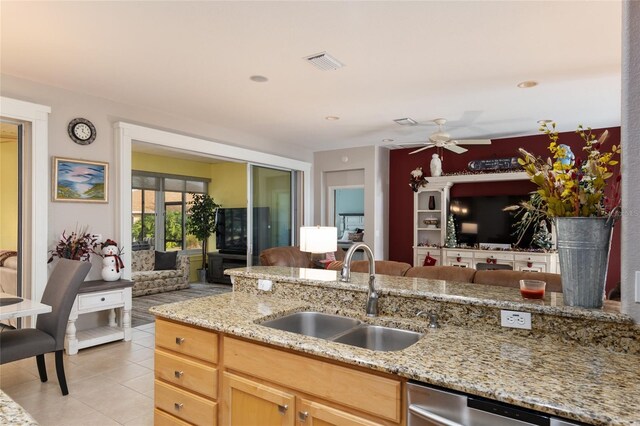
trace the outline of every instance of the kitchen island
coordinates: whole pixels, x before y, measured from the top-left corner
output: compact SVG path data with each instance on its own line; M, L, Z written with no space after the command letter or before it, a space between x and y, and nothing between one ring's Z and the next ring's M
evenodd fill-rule
M214 332L222 349L256 343L267 350L279 349L285 355L309 357L310 362L328 362L340 366L380 375L380 380L395 379L402 385L410 379L590 424L640 425L640 357L638 353L638 328L625 316L611 312L562 307L559 301L528 304L506 291L502 300L485 298L491 291L504 292L509 289L484 286L476 290L484 296L474 295L472 287L429 280L379 276L382 314L376 318L365 318L363 298L366 294L366 275L354 273L353 283L343 283L320 276L306 277L310 272L301 269L253 267L226 271L234 278L234 293L203 298L152 308L154 314L171 325L187 326ZM423 332L424 336L415 344L400 351L380 352L264 327L258 323L304 309L355 317L365 322ZM488 317L495 308L527 310L534 311L533 330L514 330L495 327L495 318ZM229 410L224 383L231 383L226 375L238 366L225 367L225 361L233 359L234 353L225 353L209 363L225 376L220 378L214 404L221 404L223 423L225 410ZM426 320L415 317L415 308L441 309L442 328L430 329ZM402 424L406 418L391 411L374 412L374 408L362 414L365 420ZM272 291L264 292L256 290L257 279L272 280ZM575 325L596 320L601 330L576 330ZM604 335L607 329L613 337L604 343L593 342L588 334ZM261 382L277 380L258 370L252 372ZM335 405L352 411L354 404L339 400ZM305 388L299 391L314 396L313 391ZM539 332L558 327L560 332ZM323 402L331 398L315 394ZM397 406L404 404L402 393ZM471 318L457 318L464 314Z

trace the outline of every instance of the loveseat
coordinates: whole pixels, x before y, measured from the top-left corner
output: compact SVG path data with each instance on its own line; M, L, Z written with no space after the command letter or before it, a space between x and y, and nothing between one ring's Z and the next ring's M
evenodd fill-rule
M155 261L156 257L155 250L138 250L132 252L132 279L134 282L132 293L133 297L189 288L189 280L190 264L189 257L178 253L176 257L175 269L155 270Z
M519 281L523 279L540 280L547 282L546 290L552 292L562 292L561 274L506 270L478 270L470 268L463 268L452 266L424 266L412 267L408 263L389 261L375 261L377 274L443 280L470 283L519 288ZM354 261L351 265L351 272L368 272L368 261ZM338 270L342 269L342 262L337 261L329 264L327 269Z

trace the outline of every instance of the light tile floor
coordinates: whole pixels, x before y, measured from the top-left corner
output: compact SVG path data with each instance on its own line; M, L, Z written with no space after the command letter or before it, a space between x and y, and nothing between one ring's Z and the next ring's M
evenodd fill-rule
M47 383L40 383L35 358L27 359L0 366L0 388L31 414L41 426L92 426L133 425L138 426L153 425L153 374L154 360L153 355L155 324L151 323L134 328L131 342L117 342L80 350L77 355L64 356L65 371L70 395L62 396L56 376L53 353L46 356L48 379Z

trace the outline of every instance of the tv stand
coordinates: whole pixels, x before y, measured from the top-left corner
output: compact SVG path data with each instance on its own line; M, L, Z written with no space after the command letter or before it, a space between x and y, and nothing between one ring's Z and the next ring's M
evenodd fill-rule
M226 269L242 267L246 267L247 263L247 258L246 254L232 254L213 252L207 254L208 271L207 282L214 283L231 284L231 280L229 276L224 274L224 270Z

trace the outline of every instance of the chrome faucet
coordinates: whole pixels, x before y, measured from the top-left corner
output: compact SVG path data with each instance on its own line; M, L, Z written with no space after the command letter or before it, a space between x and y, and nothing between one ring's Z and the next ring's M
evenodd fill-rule
M346 253L341 272L341 281L346 282L350 282L350 268L353 255L355 251L361 248L365 253L368 259L369 265L369 271L368 290L366 310L367 316L373 317L378 315L378 301L379 297L377 292L375 289L375 262L373 252L367 245L362 242L357 242L352 245Z

